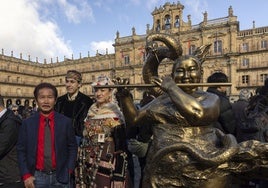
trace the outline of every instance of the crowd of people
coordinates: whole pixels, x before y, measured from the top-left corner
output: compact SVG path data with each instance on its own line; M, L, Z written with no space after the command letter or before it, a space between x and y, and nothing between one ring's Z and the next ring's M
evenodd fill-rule
M161 96L155 96L145 91L138 109L134 104L130 91L124 88L105 88L106 85L120 84L120 79L113 81L108 76L101 76L91 85L94 89L94 98L88 97L79 90L82 85L82 74L75 70L69 70L66 75L66 94L58 97L56 86L49 83L41 83L35 87L34 96L39 110L28 110L23 113L19 113L19 106L12 104L6 108L2 95L0 100L0 187L11 188L39 188L58 187L67 188L84 187L101 188L105 187L124 188L138 187L149 188L155 185L172 186L165 181L172 172L169 162L163 159L157 164L159 168L155 167L156 155L164 156L164 148L172 144L181 144L180 140L185 140L189 145L200 144L200 149L208 153L222 149L214 146L218 135L232 135L227 138L231 140L235 137L238 143L252 139L266 142L268 137L268 124L254 132L245 130L245 124L251 111L264 114L268 120L268 77L265 81L264 85L253 94L247 89L241 89L237 102L231 103L226 93L228 86L220 86L210 87L205 91L200 91L197 87L179 88L175 83L199 83L202 76L201 64L186 60L175 61L172 75L162 78L154 78L153 82L165 92ZM242 179L237 178L231 183L233 187L267 187L267 181L256 179ZM208 77L207 83L215 83L228 82L228 77L223 73L217 72ZM135 181L136 172L134 168L133 155L138 157L141 171L139 172L141 176L139 182ZM223 181L216 176L219 171L215 171L212 180L210 184ZM189 179L197 172L189 168ZM192 159L179 152L190 164ZM211 127L218 130L217 135L212 131ZM174 178L182 179L183 175ZM171 132L173 136L166 134ZM166 164L165 168L161 165ZM185 75L191 76L186 78ZM258 135L262 135L263 139ZM206 140L209 136L210 140Z

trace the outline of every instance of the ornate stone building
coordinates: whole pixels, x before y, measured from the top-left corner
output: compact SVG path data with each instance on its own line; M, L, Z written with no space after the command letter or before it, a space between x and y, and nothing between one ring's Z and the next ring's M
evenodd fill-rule
M155 9L152 13L153 20L152 29L148 24L146 34L141 35L137 35L134 28L132 28L132 36L122 36L117 32L114 44L115 54L101 54L97 53L95 57L81 57L78 59L66 59L62 62L50 63L45 62L41 63L5 55L3 49L0 55L0 61L1 83L0 92L6 99L6 103L18 103L23 105L27 103L34 106L33 90L36 85L41 82L50 82L56 86L60 95L65 94L65 89L64 85L66 72L70 69L75 69L83 73L83 86L80 90L88 95L92 95L92 89L90 84L94 81L96 77L102 74L106 75L112 78L118 77L125 78L129 78L131 84L138 84L143 83L142 74L142 69L143 63L146 57L145 50L145 41L147 35L154 32L169 33L175 36L181 43L184 55L190 54L198 47L204 44L212 43L212 45L206 61L203 65L204 69L203 82L206 82L207 77L214 72L219 71L223 72L227 74L232 85L229 91L230 99L235 100L239 92L243 88L249 88L254 93L256 88L263 85L265 80L268 76L268 27L255 28L254 21L252 28L245 30L239 30L239 22L233 11L232 6L226 11L228 16L208 20L208 12L203 13L203 21L196 25L192 25L190 14L187 21L183 21L183 12L184 6L178 2L177 4L167 3ZM159 66L159 75L169 74L171 71L172 62L166 61ZM136 100L141 99L143 90L135 89L132 94Z

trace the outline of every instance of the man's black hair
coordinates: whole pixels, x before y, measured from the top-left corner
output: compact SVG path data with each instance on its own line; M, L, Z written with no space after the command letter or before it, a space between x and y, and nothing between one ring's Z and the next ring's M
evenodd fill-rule
M55 86L49 83L44 82L39 84L35 87L34 91L34 95L35 99L37 99L38 93L40 89L47 88L52 89L52 90L54 94L55 99L57 99L58 95L58 94L57 90Z
M207 82L210 83L224 83L228 82L228 78L227 75L221 72L216 72L214 73L208 77Z

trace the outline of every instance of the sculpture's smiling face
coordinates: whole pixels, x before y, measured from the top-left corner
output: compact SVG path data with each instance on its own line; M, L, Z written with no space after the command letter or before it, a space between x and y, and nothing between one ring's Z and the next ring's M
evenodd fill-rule
M176 60L175 64L174 65L172 74L173 78L176 83L199 83L201 79L202 74L202 70L200 64L197 59L196 59L192 57L189 57L185 58Z

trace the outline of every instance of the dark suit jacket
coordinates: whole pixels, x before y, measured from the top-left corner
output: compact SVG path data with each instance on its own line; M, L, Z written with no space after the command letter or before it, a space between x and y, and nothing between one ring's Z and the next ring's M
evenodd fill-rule
M69 170L74 170L77 156L77 146L75 137L75 133L73 128L71 119L59 113L55 112L55 135L56 169L56 173L57 181L64 183L68 183L69 179ZM22 125L19 131L19 136L17 146L19 165L21 176L29 173L33 175L35 172L37 145L38 134L39 120L40 115L38 112L33 115L27 119L23 120Z
M18 136L18 130L21 123L21 120L17 117L14 114L11 110L7 109L7 110L0 118L0 171L0 183L12 183L17 181L20 180L20 176L19 172L16 147Z
M72 117L68 116L73 120L73 126L75 129L76 136L78 136L82 137L83 133L84 125L84 119L86 118L88 111L90 107L93 103L93 101L91 98L84 94L79 91L77 96L75 100L75 103L72 109ZM55 106L55 110L58 112L67 116L66 111L68 110L66 104L68 102L68 98L67 94L65 94L57 99L57 102Z

